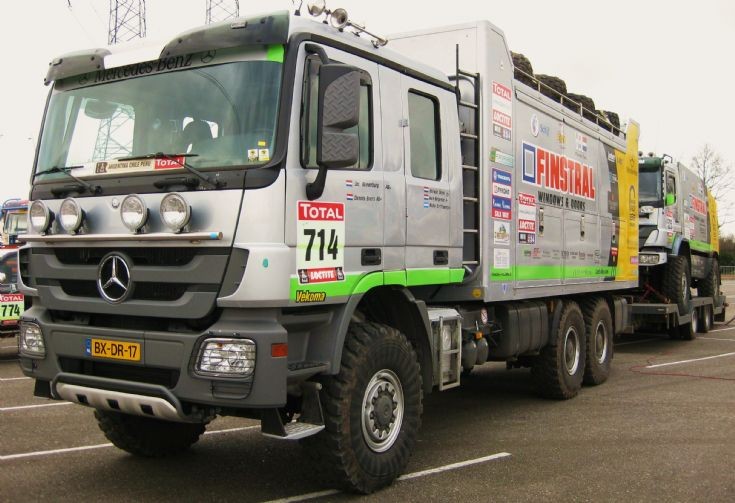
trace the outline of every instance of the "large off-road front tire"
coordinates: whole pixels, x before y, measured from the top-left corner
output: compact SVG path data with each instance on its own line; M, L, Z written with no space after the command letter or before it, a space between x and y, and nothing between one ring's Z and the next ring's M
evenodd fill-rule
M583 304L583 313L586 331L586 360L584 374L584 384L591 385L598 385L606 381L610 372L611 361L613 356L613 323L608 303L603 298L597 298Z
M187 449L198 440L200 436L205 430L205 424L199 423L178 423L109 411L95 410L94 414L98 422L99 427L109 441L119 448L137 456L148 457L162 457L177 454Z
M670 256L664 270L662 281L662 291L665 296L669 298L672 303L677 303L679 314L683 315L688 313L691 308L690 275L688 262L686 258L681 256Z
M369 493L388 485L403 472L414 447L420 426L422 410L422 391L420 370L415 351L405 336L393 328L375 322L351 323L346 337L339 374L324 379L321 394L325 423L325 429L317 435L303 440L304 445L323 467L329 480L344 489L364 493Z
M555 333L550 334L549 344L543 348L535 360L532 367L532 375L539 394L547 398L568 399L576 396L581 387L585 369L586 343L584 318L578 304L572 301L564 301L559 323Z

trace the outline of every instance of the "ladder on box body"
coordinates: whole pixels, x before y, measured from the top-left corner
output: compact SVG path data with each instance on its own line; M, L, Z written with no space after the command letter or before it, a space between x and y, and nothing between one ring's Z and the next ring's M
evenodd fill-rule
M481 253L481 236L480 229L481 221L480 194L480 168L481 160L480 137L481 132L480 81L480 74L459 69L459 45L456 45L456 74L449 77L455 84L460 121L463 116L463 110L470 113L470 118L460 130L460 139L462 159L463 203L463 251L462 264L465 270L464 282L472 280L478 275ZM463 100L461 85L462 81L470 83L472 95L471 101Z

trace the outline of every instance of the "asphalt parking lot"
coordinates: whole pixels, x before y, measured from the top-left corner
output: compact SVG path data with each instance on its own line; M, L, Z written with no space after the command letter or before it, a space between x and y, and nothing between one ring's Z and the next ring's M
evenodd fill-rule
M713 331L693 341L671 341L666 336L642 335L625 338L617 342L610 381L596 388L584 388L577 398L563 402L543 400L535 396L528 370L507 371L503 365L487 365L474 371L460 388L427 397L420 439L404 477L393 485L364 501L537 501L542 500L591 501L734 501L735 493L735 322L730 326L716 325ZM255 421L227 418L214 420L205 436L186 455L171 459L138 459L110 446L98 428L89 408L32 397L33 381L23 378L16 361L14 339L0 339L0 501L174 501L266 501L282 499L336 501L357 498L320 485L315 471L298 444L263 438ZM731 303L735 304L735 281L723 285ZM729 307L727 319L735 315L735 309Z

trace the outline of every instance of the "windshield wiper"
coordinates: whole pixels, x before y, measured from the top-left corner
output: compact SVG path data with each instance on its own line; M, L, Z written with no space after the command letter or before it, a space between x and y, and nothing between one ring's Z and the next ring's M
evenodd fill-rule
M82 166L66 166L64 167L54 166L51 168L33 174L33 181L38 176L46 174L58 173L62 173L76 181L79 185L68 187L62 192L69 192L78 188L83 189L80 192L87 190L93 194L97 194L101 192L101 186L97 185L93 185L71 174L70 170L84 167Z
M146 154L115 159L119 161L131 161L136 160L161 158L173 161L207 184L212 188L217 189L224 186L224 182L217 180L213 180L208 176L204 174L184 161L180 161L177 157L194 157L199 155L197 154L187 153L173 154L169 154L161 152Z

